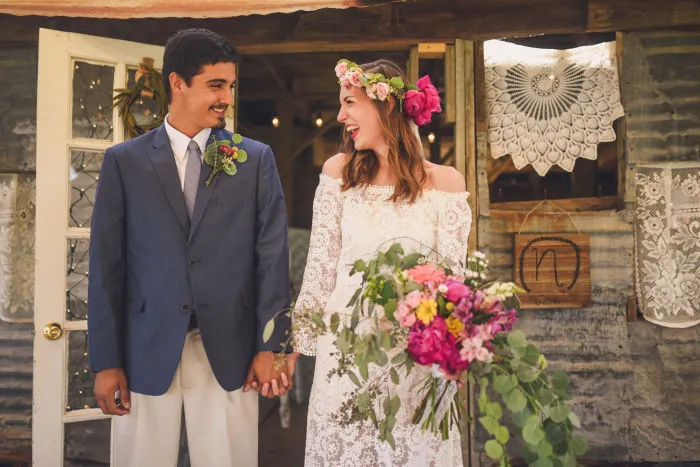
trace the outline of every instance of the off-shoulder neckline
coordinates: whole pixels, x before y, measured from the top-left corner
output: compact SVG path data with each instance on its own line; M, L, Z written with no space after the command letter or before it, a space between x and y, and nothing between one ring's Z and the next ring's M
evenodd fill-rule
M449 196L459 197L464 196L469 196L469 191L454 192L450 192L436 189L437 188L429 188L427 189L423 189L423 192L434 193ZM364 187L384 191L394 190L396 186L390 185L385 185L367 184L362 187ZM325 174L321 173L319 178L338 184L342 184L342 179L333 177Z

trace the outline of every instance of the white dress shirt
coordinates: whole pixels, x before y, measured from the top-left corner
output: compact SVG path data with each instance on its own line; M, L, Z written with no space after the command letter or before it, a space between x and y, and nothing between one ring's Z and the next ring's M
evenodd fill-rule
M188 155L187 149L191 140L194 140L198 145L203 156L211 132L211 128L204 129L192 138L190 138L169 124L169 113L164 120L165 127L171 146L174 155L181 186L184 192L184 181Z

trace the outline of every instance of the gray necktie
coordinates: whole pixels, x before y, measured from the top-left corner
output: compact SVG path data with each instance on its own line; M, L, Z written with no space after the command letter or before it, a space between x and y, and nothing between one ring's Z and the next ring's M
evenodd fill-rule
M201 159L200 157L201 151L198 144L193 140L191 140L187 149L187 159L184 182L183 192L189 217L192 218L194 209L197 192L201 170Z

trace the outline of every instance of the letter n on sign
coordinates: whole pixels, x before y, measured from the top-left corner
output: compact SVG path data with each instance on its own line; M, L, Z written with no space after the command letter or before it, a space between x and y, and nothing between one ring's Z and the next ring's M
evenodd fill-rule
M578 308L590 305L590 254L589 235L585 233L544 233L540 234L515 234L514 263L515 283L527 292L519 294L522 308L530 309L539 308Z

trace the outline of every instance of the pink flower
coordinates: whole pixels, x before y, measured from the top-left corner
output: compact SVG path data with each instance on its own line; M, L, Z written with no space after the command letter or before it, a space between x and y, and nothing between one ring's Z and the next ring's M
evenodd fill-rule
M518 319L517 311L514 308L509 310L501 311L497 314L496 319L496 323L498 323L503 330L507 331L511 331L513 325Z
M462 348L460 351L460 355L462 359L466 361L471 362L477 358L477 350L482 347L482 340L477 337L473 337L462 341Z
M340 78L346 74L347 70L347 63L345 62L341 62L337 64L335 68L335 72L337 77Z
M400 302L394 315L402 326L407 327L411 327L416 321L416 317L409 306L404 302Z
M428 263L429 264L419 265L407 271L410 278L415 282L422 285L425 285L429 283L435 283L444 281L445 275L444 270L435 267L435 265Z
M419 79L416 84L419 90L409 90L406 94L404 102L404 109L408 115L412 118L417 125L421 126L430 122L432 118L432 114L441 111L440 98L437 90L432 84L428 75Z
M390 88L389 84L382 82L380 82L376 84L376 89L377 97L380 101L384 101L386 99L390 92Z
M482 341L487 341L492 339L495 333L489 324L484 324L480 325L473 326L472 332L472 336Z
M503 305L501 301L494 297L485 295L482 291L477 291L474 295L473 304L473 308L475 312L494 315L500 313L503 309Z
M466 285L462 283L452 280L448 280L445 284L448 289L445 296L450 302L457 303L463 298L471 298L471 289Z
M360 87L362 86L362 82L361 79L363 76L362 72L357 71L353 71L350 73L349 80L350 82L353 86Z
M351 83L346 76L342 76L340 79L340 83L342 87L346 88L350 88L351 87Z
M377 100L378 99L377 90L377 85L373 83L370 87L366 88L366 92L369 98L373 100Z
M409 332L408 351L412 358L421 365L427 365L444 362L450 351L449 338L453 337L448 334L447 326L443 318L436 318L428 325L419 322L414 325Z
M459 373L469 368L470 361L463 359L459 351L456 347L452 347L451 351L442 366L443 370L449 375L454 375Z
M405 297L404 302L406 305L412 309L417 307L421 302L424 297L421 292L416 290L411 292Z

